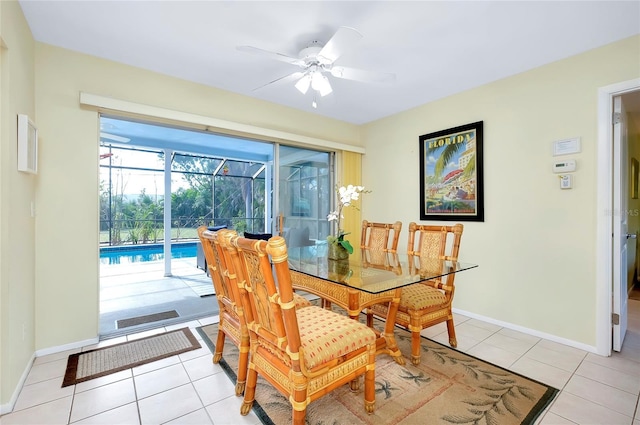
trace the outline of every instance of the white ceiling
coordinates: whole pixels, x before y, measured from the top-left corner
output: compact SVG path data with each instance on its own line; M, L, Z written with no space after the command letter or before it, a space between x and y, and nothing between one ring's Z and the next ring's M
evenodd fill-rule
M321 1L103 1L19 0L35 40L58 46L356 124L365 123L640 33L640 1L381 1ZM336 65L396 73L396 82L368 84L329 77L334 92L318 101L318 109L311 108L312 89L304 96L290 83L277 83L258 89L254 89L297 70L296 66L237 51L236 46L249 45L295 57L310 41L326 42L340 26L354 27L364 36L360 42L336 61Z

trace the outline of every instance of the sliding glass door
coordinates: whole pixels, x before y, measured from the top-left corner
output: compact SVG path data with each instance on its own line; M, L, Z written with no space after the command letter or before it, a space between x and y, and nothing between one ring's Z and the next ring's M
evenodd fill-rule
M278 197L275 212L277 229L280 234L286 238L288 247L294 247L315 246L323 243L330 232L329 224L326 218L331 206L332 182L332 153L279 145L278 152L279 165L278 170Z
M268 142L113 117L100 116L100 334L113 336L167 323L181 321L214 314L217 307L210 278L205 274L204 259L199 255L197 229L199 225L224 226L239 232L282 234L291 248L324 246L329 230L327 215L331 207L333 153L287 146ZM132 322L137 325L127 326L119 324Z

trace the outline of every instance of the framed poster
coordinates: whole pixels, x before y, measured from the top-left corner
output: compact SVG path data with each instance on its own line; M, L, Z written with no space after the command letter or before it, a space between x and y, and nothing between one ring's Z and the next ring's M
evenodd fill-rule
M483 121L464 125L419 136L420 148L420 220L477 221L484 222L483 195Z

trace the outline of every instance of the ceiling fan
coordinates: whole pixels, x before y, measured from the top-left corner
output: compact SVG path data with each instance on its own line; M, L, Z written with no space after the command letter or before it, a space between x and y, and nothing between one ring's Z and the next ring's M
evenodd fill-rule
M324 96L332 92L332 88L326 74L331 74L333 77L369 83L380 83L391 82L395 80L395 74L370 71L354 68L334 65L335 61L344 53L353 47L362 37L361 33L351 27L340 27L324 46L320 41L313 41L306 47L300 51L297 58L251 46L237 46L238 50L298 66L302 69L286 75L254 89L256 90L277 82L298 80L294 85L301 93L306 94L310 86L315 91L312 106L317 108L316 95Z

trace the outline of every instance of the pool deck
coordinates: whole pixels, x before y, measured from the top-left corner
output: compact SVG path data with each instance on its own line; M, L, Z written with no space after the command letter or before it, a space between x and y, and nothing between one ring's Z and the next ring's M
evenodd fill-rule
M217 301L214 295L201 297L202 289L206 287L212 288L211 279L200 269L196 268L196 257L172 259L172 277L164 277L164 260L118 265L100 265L100 315L99 332L101 339L137 332L162 325L184 322L202 317L217 315L218 309ZM117 329L117 320L174 310L179 314L178 318Z

